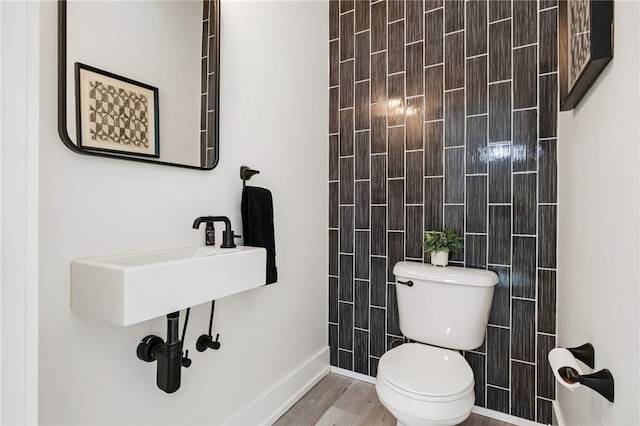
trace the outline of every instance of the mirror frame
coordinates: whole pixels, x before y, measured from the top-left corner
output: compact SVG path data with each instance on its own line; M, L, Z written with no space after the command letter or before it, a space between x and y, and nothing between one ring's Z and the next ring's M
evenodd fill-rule
M63 143L71 150L79 154L119 159L147 163L200 170L211 170L217 166L219 161L219 120L220 44L220 5L219 0L210 0L210 7L214 7L214 20L213 18L216 51L215 78L215 87L213 91L215 97L215 107L214 120L215 124L214 135L214 156L212 165L208 167L196 166L174 163L147 158L122 155L115 153L86 150L79 147L71 140L67 127L67 25L67 0L58 0L58 133ZM209 86L209 96L213 90Z

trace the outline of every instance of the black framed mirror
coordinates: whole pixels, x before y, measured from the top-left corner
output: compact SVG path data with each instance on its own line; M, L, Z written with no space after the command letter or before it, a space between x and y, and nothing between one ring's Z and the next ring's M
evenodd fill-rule
M210 171L219 163L219 70L220 46L219 33L220 15L219 0L98 1L58 0L58 132L63 143L75 153Z

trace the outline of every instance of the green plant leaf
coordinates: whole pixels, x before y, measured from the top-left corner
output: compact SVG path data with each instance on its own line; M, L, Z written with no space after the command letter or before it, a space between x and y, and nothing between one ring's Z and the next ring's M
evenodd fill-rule
M423 252L436 252L441 251L450 252L458 250L463 247L463 240L461 236L456 233L452 228L445 228L442 232L434 231L427 231L424 233Z

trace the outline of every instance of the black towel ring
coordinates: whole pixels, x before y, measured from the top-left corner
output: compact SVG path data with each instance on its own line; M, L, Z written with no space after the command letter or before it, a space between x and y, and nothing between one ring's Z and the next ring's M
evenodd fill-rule
M243 183L243 188L245 187L246 183L247 180L251 179L252 176L260 173L260 171L251 169L247 166L241 166L240 171L240 178L242 179Z

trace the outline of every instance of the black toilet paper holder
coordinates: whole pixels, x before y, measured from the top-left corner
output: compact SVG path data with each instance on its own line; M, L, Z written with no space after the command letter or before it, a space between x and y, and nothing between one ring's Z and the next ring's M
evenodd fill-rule
M588 366L593 369L595 365L595 353L593 345L589 343L586 343L580 346L572 348L566 348L574 357Z
M614 379L610 371L606 368L591 374L581 375L573 367L565 367L558 370L563 380L570 384L579 383L597 392L611 402L614 402ZM595 353L594 348L589 342L577 347L567 349L575 358L593 369L595 365Z

